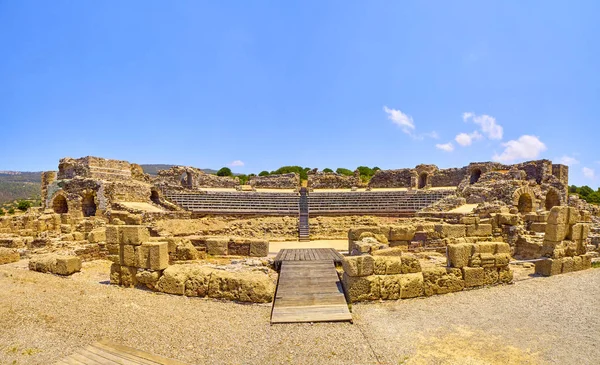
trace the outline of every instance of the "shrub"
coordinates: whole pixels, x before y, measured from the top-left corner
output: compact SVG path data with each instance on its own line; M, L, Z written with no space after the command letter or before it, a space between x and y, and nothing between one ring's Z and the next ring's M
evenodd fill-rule
M326 168L322 170L324 173L332 173L333 171L333 170L329 168Z
M270 173L267 171L262 171L257 175L260 176L268 176Z
M19 210L23 211L27 211L32 205L32 203L30 201L22 200L18 202L17 207Z
M15 209L12 207L8 210L8 214L12 214L11 215L15 213Z
M307 172L311 169L309 168L303 168L299 166L283 166L271 173L272 174L281 174L294 173L298 173L300 176L301 180L307 180L308 175Z
M230 168L226 167L224 167L217 171L217 176L233 176L233 174Z
M5 211L1 208L0 209L0 216L4 216L5 215Z
M350 170L345 168L337 168L336 171L336 173L341 174L339 175L352 176L354 174L353 171Z
M238 177L241 185L245 185L248 181L249 180L249 176L248 176L244 174L236 176Z

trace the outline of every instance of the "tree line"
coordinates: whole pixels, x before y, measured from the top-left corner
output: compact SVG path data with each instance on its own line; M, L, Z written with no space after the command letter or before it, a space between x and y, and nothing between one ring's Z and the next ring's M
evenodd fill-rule
M569 188L569 194L577 194L582 199L589 203L600 204L600 188L595 191L588 186L584 186L578 187L572 184Z
M271 172L265 170L260 172L258 176L264 176L284 174L291 173L295 173L299 174L301 180L308 180L308 172L313 169L309 167L293 166L283 166ZM355 169L358 171L361 181L368 182L375 173L381 169L378 167L371 168L366 166L360 166ZM216 172L216 176L228 176L233 177L234 175L229 167L223 167ZM346 168L336 168L335 173L346 176L354 176L354 171ZM246 184L250 177L257 176L257 175L253 173L246 175L247 174L235 175L235 176L239 178L241 184ZM333 173L334 171L330 168L326 168L321 171L327 173Z

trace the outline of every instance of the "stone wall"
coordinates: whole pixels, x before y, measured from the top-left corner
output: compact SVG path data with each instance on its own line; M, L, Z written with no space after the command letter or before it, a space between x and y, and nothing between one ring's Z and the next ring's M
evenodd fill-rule
M441 187L458 186L461 182L468 174L467 167L463 167L461 168L455 168L443 169L439 170L434 174L430 178L430 185L433 187Z
M129 162L125 161L107 159L90 156L76 159L68 157L61 159L59 163L58 179L72 179L76 177L92 178L92 179L113 181L116 180L128 180L132 178L131 166Z
M175 166L169 169L158 171L158 175L152 179L153 185L163 191L173 191L196 190L202 188L234 188L239 185L239 179L235 177L218 176L206 173L199 169L193 167Z
M297 189L300 185L300 178L298 174L294 173L290 173L286 174L282 174L262 176L254 176L249 178L248 183L250 185L254 188L282 189Z
M411 183L414 174L411 169L398 169L396 170L381 170L377 171L371 179L368 185L371 188L408 188L412 186Z
M343 175L332 172L322 172L310 173L308 176L308 187L314 189L348 189L354 187L359 187L364 185L361 182L360 177L357 171L355 171L354 175L350 176Z
M41 198L42 196L41 202L42 208L45 209L46 207L46 200L48 188L49 185L55 181L57 176L57 172L55 171L47 171L41 173Z

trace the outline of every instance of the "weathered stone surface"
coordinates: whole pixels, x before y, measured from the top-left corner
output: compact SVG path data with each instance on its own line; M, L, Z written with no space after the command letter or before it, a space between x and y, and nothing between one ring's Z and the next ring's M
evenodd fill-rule
M141 267L136 256L136 247L132 245L124 244L120 244L120 264L123 266L136 266Z
M545 233L547 223L543 222L532 222L529 229L531 232L540 233Z
M463 267L462 269L463 273L463 277L465 282L465 287L470 287L481 286L485 284L485 279L484 268L480 267Z
M124 244L135 245L139 245L150 240L150 237L148 228L144 226L130 225L123 225L119 227L120 243Z
M245 239L236 238L229 241L228 244L227 254L237 256L250 256L250 244L249 240Z
M251 240L250 243L250 251L249 255L252 257L264 257L268 256L269 252L269 242L264 240Z
M419 273L415 273L405 274L398 275L400 283L401 289L401 299L418 297L423 295L423 290L424 282L423 275L420 271Z
M520 222L520 218L518 214L514 214L502 213L497 215L498 224L501 225L517 226Z
M547 258L549 259L540 260L535 263L535 273L541 275L546 276L557 275L562 272L562 263L561 259L553 259Z
M161 270L166 269L169 263L168 244L167 242L147 242L137 247L136 266L141 268L155 270Z
M56 274L65 276L70 275L81 270L82 262L80 258L75 256L56 256L56 264L54 273Z
M210 255L227 255L228 253L228 247L229 239L219 238L207 238L206 241L207 253Z
M423 269L423 276L424 282L423 286L425 295L430 296L436 294L444 294L464 290L465 285L461 270L456 268L432 267L434 268L427 268Z
M401 266L402 274L417 273L421 272L421 266L420 262L416 256L412 254L404 254L401 258Z
M583 270L583 266L582 257L580 256L576 256L572 258L573 260L573 271L578 271Z
M378 226L364 226L362 227L355 227L351 228L348 232L348 237L349 241L359 241L360 239L361 234L365 232L369 232L373 234L382 234L382 228Z
M185 287L184 292L186 296L195 297L203 297L208 296L210 279L213 271L213 269L208 268L195 265L188 267L187 279L185 282Z
M466 226L461 224L451 225L453 224L439 224L435 226L436 233L442 238L454 238L465 237L466 233Z
M351 277L345 271L342 278L342 282L349 300L351 302L355 302L367 300L375 300L380 298L380 276L374 276L376 275L358 277L358 276Z
M220 270L214 270L211 276L209 285L208 296L212 298L226 299L247 302L252 302L263 303L272 301L275 290L275 285L267 276L261 273L232 273Z
M372 251L372 255L375 256L396 256L400 257L406 250L405 248L401 247L393 247L391 248L383 249Z
M390 226L389 235L389 241L410 241L415 237L416 227L413 225L402 225L398 226Z
M466 235L470 237L473 236L488 236L492 235L492 225L490 224L480 224L476 225L470 225L466 226Z
M447 246L448 251L448 259L450 267L461 268L469 265L469 261L472 253L473 248L473 244L462 243L464 244L451 244Z
M499 254L495 254L494 256L495 262L495 266L497 267L501 267L506 266L509 264L510 260L511 259L510 254L505 253L501 253Z
M20 259L20 255L19 253L16 249L12 249L0 247L0 265L19 261Z
M400 275L385 275L383 276L379 276L380 290L380 298L384 300L396 300L401 299L401 290Z
M592 256L589 254L585 254L580 256L582 260L582 269L584 270L589 269L591 268Z
M513 272L509 267L505 267L503 268L499 268L498 271L498 283L508 283L512 282L513 278Z
M568 235L568 239L576 241L581 240L585 240L587 239L589 234L590 228L589 224L585 223L576 223L570 227L569 233Z
M133 287L137 285L137 269L136 267L124 266L119 267L121 268L120 277L121 285L127 287Z
M562 261L562 273L568 273L574 271L574 261L572 257L565 257L561 259Z
M152 289L155 287L162 274L162 272L160 271L142 270L138 270L136 276L137 282L141 284L143 284Z
M106 229L104 228L98 228L94 229L88 233L87 240L91 243L96 243L105 242L106 240Z
M30 270L44 273L48 272L60 275L70 275L81 270L81 260L79 257L53 254L47 254L45 255L41 255L31 258L28 265Z
M121 265L116 263L111 264L110 277L110 283L114 285L120 285L121 283L121 278L120 280L121 274Z
M374 257L369 255L363 255L359 256L355 256L345 257L342 263L343 269L345 274L352 277L356 277L373 275L374 271Z
M474 225L479 224L480 220L480 217L478 216L463 216L462 218L461 216L460 222L461 224L470 225Z
M492 267L488 268L484 268L484 285L492 285L497 283L499 278L498 269L495 267Z
M20 248L24 247L25 243L25 241L20 237L0 237L0 247L11 248Z
M565 206L554 206L550 211L547 220L548 223L553 225L562 224L569 224L569 216L570 212L569 207Z
M389 275L400 274L402 270L401 262L401 258L396 256L373 256L374 266L374 275Z
M189 267L192 265L171 265L163 271L163 274L160 278L156 286L156 288L158 291L170 294L183 295L185 294L185 284L188 279Z
M546 226L544 239L550 241L559 242L564 240L567 236L569 232L569 228L568 225L562 224L558 224L548 223Z
M200 252L196 248L190 241L186 239L187 240L182 240L180 244L176 246L175 251L175 255L178 260L196 260L200 258ZM169 249L169 253L171 253L170 248L171 244L167 240L167 245Z

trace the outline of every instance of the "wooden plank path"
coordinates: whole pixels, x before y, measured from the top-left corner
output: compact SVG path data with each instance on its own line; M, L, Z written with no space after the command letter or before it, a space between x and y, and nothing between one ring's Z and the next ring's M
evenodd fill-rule
M187 365L185 363L155 355L116 343L109 340L101 340L99 342L78 350L73 354L55 363L55 365L112 365L116 364L129 365Z
M339 321L353 322L335 266L335 261L340 260L342 256L333 249L285 249L280 252L276 259L279 263L280 271L276 294L272 309L271 324L280 323L322 322Z

